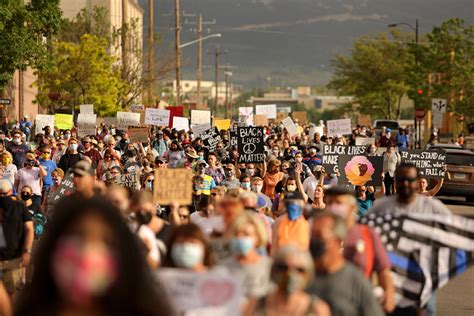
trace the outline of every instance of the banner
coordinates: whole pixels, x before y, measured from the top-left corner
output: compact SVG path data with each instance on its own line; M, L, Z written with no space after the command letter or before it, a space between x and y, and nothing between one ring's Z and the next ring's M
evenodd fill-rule
M419 173L420 177L425 178L441 179L445 177L446 156L446 152L440 149L438 150L423 150L409 150L400 152L401 158L401 163L408 163L412 164L418 168ZM466 174L461 173L465 179Z
M256 114L259 115L267 115L265 116L269 119L276 119L277 117L277 108L276 104L270 104L268 105L256 105Z
M219 120L214 120L214 126L217 127L218 131L225 130L227 131L230 127L231 124L231 120L229 119L221 119Z
M253 107L239 107L239 124L240 122L240 117L244 117L243 121L245 124L245 126L249 126L253 125L254 121L254 116Z
M140 190L140 181L139 172L134 172L136 173L122 174L119 177L115 178L115 183L120 186L122 186L128 188L132 190Z
M157 278L165 291L175 309L179 315L208 316L240 316L240 305L244 294L241 287L241 279L232 274L224 273L219 269L212 269L199 273L187 270L179 269L161 268L157 272Z
M356 141L355 142L357 146L366 146L375 144L375 138L371 137L356 137Z
M55 123L55 119L54 115L51 115L37 114L35 120L35 134L43 133L44 135L44 130L43 130L46 126L50 126L51 130L54 130Z
M189 132L189 120L187 119L188 118L175 116L174 118L173 116L173 121L172 128L174 128L179 131L183 130L187 132L188 130Z
M72 172L67 172L62 181L60 186L54 193L53 198L52 196L52 201L56 201L62 198L62 197L71 195L74 191L73 174Z
M141 125L140 118L140 113L124 112L117 112L117 129L121 130L126 131L129 126L139 126Z
M299 124L304 125L308 123L307 116L307 112L303 111L295 111L297 112L292 112L291 115L294 121L298 120Z
M61 130L65 130L70 129L73 127L73 115L69 114L55 114L54 117L55 122L55 126Z
M80 113L83 114L94 114L94 105L92 104L81 104L80 107Z
M140 143L138 142L146 143L149 141L149 137L148 128L146 127L130 127L127 129L127 133L129 137L130 142L133 143Z
M370 157L361 155L355 156L341 155L338 162L340 174L338 181L338 185L346 185L350 184L356 186L368 185L369 186L379 186L382 184L383 162L383 157L379 156L370 156Z
M192 189L193 185L192 182L193 174L192 170L179 168L179 169L155 169L154 194L154 202L163 205L168 205L174 201L181 205L188 205L192 203Z
M211 113L210 111L200 110L191 110L191 123L192 125L197 124L211 124Z
M297 127L293 121L290 117L286 117L286 118L282 120L282 122L285 128L288 132L290 136L291 137L292 137L298 134Z
M327 125L328 137L333 137L339 135L348 135L352 134L351 121L350 119L340 119L338 120L329 120L327 121Z
M162 126L168 126L170 117L170 111L168 110L158 109L152 108L148 108L146 109L145 118L145 124L149 125Z
M173 126L173 117L177 116L179 117L183 117L183 114L184 110L182 106L170 106L165 108L170 111L170 119L169 124L168 126L172 128Z
M264 129L261 127L239 127L238 130L238 163L259 163L264 161Z
M268 120L266 116L264 115L254 115L253 119L254 121L253 125L256 126L268 126Z
M351 156L358 155L365 155L367 150L366 146L358 146L336 145L331 145L323 144L322 149L322 165L328 174L332 174L336 173L340 171L339 166L340 166L339 161L339 157L343 155L347 155Z
M200 136L203 141L204 147L207 147L211 152L215 150L218 143L222 141L221 137L217 128L218 127L213 127L203 132Z
M97 115L88 113L82 114L84 113L79 113L77 121L78 131L78 135L79 137L90 136L95 136L97 132L96 127Z

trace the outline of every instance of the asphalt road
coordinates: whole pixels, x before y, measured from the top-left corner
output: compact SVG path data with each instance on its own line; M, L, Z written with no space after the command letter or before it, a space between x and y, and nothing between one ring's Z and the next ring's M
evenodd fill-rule
M437 315L442 316L446 315L453 316L474 316L474 266L471 266L464 274L452 280L443 288L437 292ZM474 203L466 203L463 198L439 197L449 208L453 213L474 218Z

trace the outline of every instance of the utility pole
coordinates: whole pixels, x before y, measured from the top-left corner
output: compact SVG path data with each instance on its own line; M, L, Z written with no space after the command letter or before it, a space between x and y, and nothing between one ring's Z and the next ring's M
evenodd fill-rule
M222 51L219 48L219 46L216 46L214 56L215 54L215 92L214 111L214 115L218 114L217 113L218 103L218 82L219 64L219 56L223 54L227 54L228 53L226 50Z
M417 130L421 130L421 122L419 125L416 116L416 112L417 104L415 104L414 126L415 130L415 148L421 148L421 139ZM416 19L415 30L415 50L416 48L415 55L415 61L417 67L418 65L418 58L419 30L419 26L418 19Z
M197 71L197 108L199 108L202 103L201 100L201 91L202 71L202 16L200 13L198 20L198 41L199 39L198 46L198 50Z
M181 62L180 39L180 4L179 0L175 0L175 54L176 63L175 61L176 69L176 105L178 106L180 103L180 99L181 89L180 85L181 69Z
M154 0L149 0L149 13L148 36L148 91L148 98L149 106L153 106L153 82L154 84L153 73L154 73L153 69L154 47L153 49L154 41Z
M127 25L129 18L129 13L128 0L122 0L122 31L121 36L122 58L122 78L125 79L127 78L128 64L128 25Z
M229 117L230 102L229 93L229 80L231 75L232 77L232 72L225 71L224 73L225 75L225 118L228 119Z

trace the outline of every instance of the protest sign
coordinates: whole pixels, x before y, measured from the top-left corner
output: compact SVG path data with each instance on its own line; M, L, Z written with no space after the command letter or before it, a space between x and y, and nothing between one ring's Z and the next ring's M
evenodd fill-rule
M285 113L288 117L292 111L291 107L287 106L277 106L277 112L281 112Z
M313 140L315 134L318 133L320 137L324 135L324 127L322 126L311 126L309 132L310 139Z
M130 111L133 112L144 111L145 109L144 105L142 104L134 104L136 105L131 105L130 107Z
M262 127L238 127L238 155L239 153L238 162L241 163L259 163L264 161L264 131Z
M377 156L370 156L359 155L353 156L345 155L341 155L338 162L340 174L338 181L338 185L349 185L360 186L364 185L373 186L380 186L382 183L383 161L383 157Z
M200 110L191 110L191 124L211 124L211 113L210 111Z
M358 125L364 126L368 127L372 125L371 120L371 115L359 114L357 122L358 122Z
M78 136L81 137L93 135L96 135L96 127L97 115L88 113L82 114L84 113L79 113L77 121L78 131Z
M184 130L185 132L189 131L189 120L187 119L188 118L175 116L174 118L173 116L173 121L172 128L174 128L178 131Z
M191 128L194 134L194 137L199 137L202 133L211 128L212 127L208 124L200 124L196 125L192 125Z
M336 120L329 120L327 121L327 125L328 137L333 137L339 135L348 135L352 133L351 124L351 120L349 119L340 119Z
M210 315L215 316L236 316L240 315L240 305L243 295L241 284L241 279L235 275L229 274L219 269L212 269L199 273L187 270L179 269L162 268L157 272L157 280L166 285L162 287L166 292L166 297L170 298L172 305L180 315L206 316Z
M292 112L291 115L294 121L298 120L299 124L305 125L306 123L307 125L307 112L303 111L294 111L296 112Z
M256 105L256 114L259 115L264 115L269 119L276 119L277 117L277 108L276 104L271 104L267 105Z
M238 145L238 127L236 126L232 126L230 129L230 144L233 148L234 147Z
M105 124L109 126L114 125L118 124L117 123L117 121L116 117L104 117L103 120Z
M375 144L375 138L371 137L356 137L356 141L355 142L357 146L366 146Z
M154 199L157 204L168 205L174 201L181 205L189 205L192 201L192 182L193 174L192 170L186 169L155 169L154 194Z
M117 129L121 130L126 131L129 126L140 126L141 124L140 119L140 115L139 113L125 112L117 112Z
M239 107L239 117L245 117L242 122L246 124L241 126L249 126L253 125L254 120L253 116L254 117L253 107ZM240 124L240 119L239 122Z
M70 114L55 114L54 116L55 126L60 129L62 130L71 129L73 126L73 116Z
M220 120L215 119L214 122L214 126L219 130L217 131L226 130L226 131L230 128L231 122L231 120L229 119L218 119Z
M324 144L322 147L322 165L327 173L331 174L339 172L339 157L343 155L347 155L351 156L358 155L365 155L367 150L366 146L358 146L336 145L330 145Z
M51 115L37 114L35 120L35 134L44 133L43 129L47 126L50 126L51 130L54 130L55 123L55 119L54 115Z
M168 126L170 117L170 111L168 110L159 109L151 108L147 108L145 114L145 121L144 123L148 125L163 126Z
M297 127L293 121L290 117L286 117L286 118L282 120L282 122L285 128L288 132L291 137L292 137L298 134Z
M213 127L203 132L200 136L203 142L204 146L208 148L211 152L215 150L218 143L222 141L221 137L217 128L218 127Z
M177 116L179 117L183 117L183 114L184 110L182 106L169 106L165 109L170 111L170 118L169 125L167 126L172 127L173 125L173 117Z
M80 113L83 114L94 114L94 105L92 104L81 104L80 107Z
M254 115L253 120L254 121L253 124L255 126L267 126L268 124L268 120L266 116L264 115Z
M116 184L130 189L133 190L140 190L140 179L138 171L133 173L126 174L122 174L115 179Z
M60 199L65 196L68 196L74 192L73 173L71 172L67 172L62 181L60 186L54 193L53 198L52 196L52 201L56 201Z
M279 124L280 123L288 116L286 113L282 112L277 112L277 116L275 120L275 123Z
M440 179L445 177L446 156L446 152L442 150L420 150L409 150L400 152L401 158L401 163L408 163L412 164L418 168L419 173L420 177L427 178ZM465 174L461 174L465 179Z
M127 130L127 134L129 135L129 139L131 143L137 143L141 142L146 143L148 142L149 138L148 128L146 127L129 127Z

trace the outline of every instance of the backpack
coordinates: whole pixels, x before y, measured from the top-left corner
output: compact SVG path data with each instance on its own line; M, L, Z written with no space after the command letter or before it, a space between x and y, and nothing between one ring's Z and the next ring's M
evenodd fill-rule
M44 233L44 228L47 222L47 219L43 214L39 213L35 213L32 217L33 222L34 226L34 233L35 239L39 239Z

